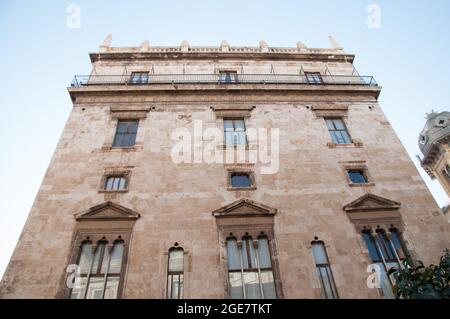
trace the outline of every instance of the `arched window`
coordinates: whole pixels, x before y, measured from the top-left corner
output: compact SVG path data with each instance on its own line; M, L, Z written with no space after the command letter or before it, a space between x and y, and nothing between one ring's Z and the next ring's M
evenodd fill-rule
M113 299L117 298L118 290L122 272L122 264L124 248L124 244L122 240L118 240L109 246L107 241L99 241L95 247L91 242L87 241L82 244L78 263L79 267L79 273L71 292L70 299Z
M184 277L184 250L179 247L169 249L168 259L167 284L167 299L183 299Z
M322 241L315 241L311 243L313 256L315 261L317 274L320 280L323 292L326 299L339 299L333 276L324 244Z
M251 237L244 237L240 243L233 237L227 239L227 260L228 268L229 290L230 298L237 299L272 299L276 298L276 293L273 274L271 256L268 238L264 237L259 237L257 241L253 241Z
M446 164L443 170L442 169L442 174L448 179L450 179L450 165Z

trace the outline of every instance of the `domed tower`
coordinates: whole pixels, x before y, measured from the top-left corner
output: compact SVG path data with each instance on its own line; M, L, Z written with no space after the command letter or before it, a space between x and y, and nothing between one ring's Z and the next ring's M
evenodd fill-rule
M442 185L449 196L450 196L450 149L449 145L450 137L450 112L444 111L445 112L437 113L433 112L427 115L427 121L425 126L419 136L419 147L424 156L421 162L422 166L430 176L433 179L437 179Z

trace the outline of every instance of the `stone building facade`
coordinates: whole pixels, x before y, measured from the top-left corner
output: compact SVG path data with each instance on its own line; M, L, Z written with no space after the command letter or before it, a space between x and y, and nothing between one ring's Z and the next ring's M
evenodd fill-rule
M93 68L89 77L77 76L68 90L73 102L73 108L0 286L0 298L389 298L389 279L382 273L408 255L427 263L436 262L444 249L449 247L449 226L377 102L381 89L372 77L360 76L353 66L354 55L345 53L333 38L329 49L313 49L299 43L293 48L269 47L263 40L258 47L234 47L223 41L219 47L191 47L186 41L175 47L154 47L145 42L140 47L111 47L108 38L98 52L90 54ZM219 155L213 162L205 155L208 144ZM213 145L214 136L206 133L220 131L221 140ZM376 270L381 280L373 285L371 270ZM228 153L234 160L221 161ZM235 154L245 155L237 160Z
M443 187L449 197L450 195L450 149L449 145L450 135L450 112L445 111L438 113L433 112L427 115L427 121L425 126L419 136L419 147L423 155L421 162L422 166L432 179L437 179Z
M450 112L446 111L440 113L432 112L426 116L427 121L419 136L419 147L424 157L420 159L421 165L428 174L432 180L437 179L444 189L448 196L450 196L450 142ZM450 223L449 206L442 207L442 211Z

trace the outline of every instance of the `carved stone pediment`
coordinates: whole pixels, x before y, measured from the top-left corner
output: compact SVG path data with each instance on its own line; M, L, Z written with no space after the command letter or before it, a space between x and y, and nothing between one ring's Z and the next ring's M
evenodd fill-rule
M132 210L118 204L109 201L95 206L83 211L73 215L77 221L90 220L94 221L97 220L137 220L140 216L140 214Z
M368 193L351 202L343 207L344 210L349 218L355 225L358 231L365 229L377 227L383 227L387 229L394 227L400 230L403 228L403 225L400 212L399 211L401 204L392 200Z
M401 204L395 201L390 200L379 196L368 193L362 196L348 204L342 208L347 212L368 211L391 210L397 210L400 208Z
M249 217L273 216L276 214L277 210L271 207L246 199L241 199L212 212L213 216L217 218L224 217L244 217L242 218Z

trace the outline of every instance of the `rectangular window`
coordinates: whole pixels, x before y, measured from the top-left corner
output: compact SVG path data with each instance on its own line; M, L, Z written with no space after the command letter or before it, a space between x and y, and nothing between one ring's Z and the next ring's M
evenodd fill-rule
M244 237L239 245L234 237L227 239L227 257L229 288L229 295L231 299L275 299L277 298L272 267L271 256L269 246L269 240L265 237L260 237L256 243L249 237Z
M248 173L231 173L230 180L231 178L231 187L236 188L248 188L252 187L252 183L251 181L250 174Z
M334 144L350 144L353 142L352 141L345 125L343 120L339 118L327 118L329 119L325 119L327 128L328 128L330 135Z
M369 252L371 260L377 269L375 269L379 275L379 279L380 287L387 298L395 298L392 289L392 285L394 281L393 277L389 277L387 273L390 268L396 268L401 267L402 260L406 258L407 254L399 234L396 229L391 229L389 236L384 230L380 229L373 234L365 231L362 233L363 239Z
M324 295L326 299L339 299L333 276L326 251L323 243L319 241L312 242L312 251L316 266L316 271L320 281Z
M112 147L132 147L135 143L138 126L138 120L119 120L117 126L116 133Z
M320 73L318 72L305 72L305 75L308 83L313 84L319 84L323 83L323 81Z
M220 71L219 74L219 82L222 83L236 83L237 81L237 72L235 71Z
M354 169L346 171L351 182L355 184L364 184L368 182L366 175L365 175L363 170L352 170Z
M149 77L149 72L132 72L130 78L130 84L144 84L148 83Z
M105 187L104 189L108 191L116 191L125 190L126 188L126 177L122 176L118 175L120 176L109 176L106 178Z
M167 291L167 299L183 299L184 279L184 250L181 248L173 248L169 250L168 265Z
M117 241L110 247L107 242L99 242L94 248L91 242L86 242L82 245L78 263L80 270L80 275L75 279L75 284L71 291L70 298L73 299L116 299L118 295L119 284L122 273L122 263L124 251L124 242Z
M225 145L247 145L246 130L245 123L243 118L237 118L235 119L224 119L224 123Z

